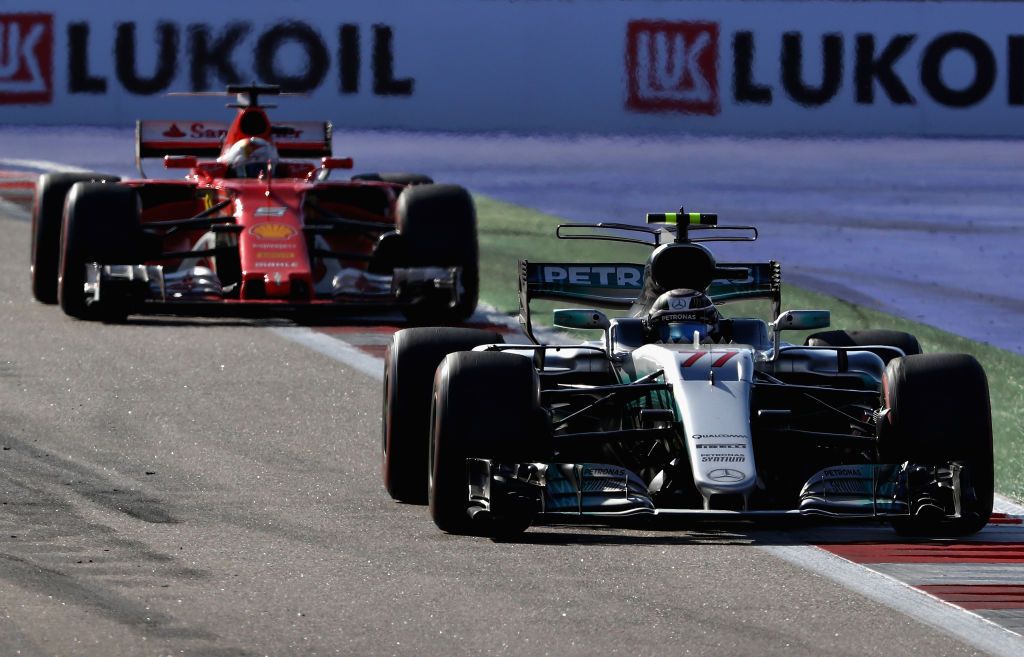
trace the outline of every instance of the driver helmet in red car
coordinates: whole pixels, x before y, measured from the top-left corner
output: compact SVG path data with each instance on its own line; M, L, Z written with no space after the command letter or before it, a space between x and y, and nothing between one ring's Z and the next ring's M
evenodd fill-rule
M268 141L259 137L250 137L236 142L222 155L218 159L217 161L228 165L230 176L242 178L250 178L257 177L267 171L268 165L272 170L276 168L279 161L279 157L276 148Z
M699 342L718 339L720 315L712 300L704 293L691 289L680 288L668 291L658 297L644 321L649 340L662 343L683 343L693 341L695 331Z

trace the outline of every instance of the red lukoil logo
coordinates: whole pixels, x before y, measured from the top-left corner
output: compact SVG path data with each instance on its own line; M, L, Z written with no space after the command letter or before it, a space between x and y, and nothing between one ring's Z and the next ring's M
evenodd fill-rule
M635 20L629 23L627 29L626 59L628 86L627 106L630 110L653 112L680 112L692 114L717 115L720 110L717 70L718 52L718 23L707 22Z
M53 18L51 14L33 13L0 14L0 104L36 104L52 102Z

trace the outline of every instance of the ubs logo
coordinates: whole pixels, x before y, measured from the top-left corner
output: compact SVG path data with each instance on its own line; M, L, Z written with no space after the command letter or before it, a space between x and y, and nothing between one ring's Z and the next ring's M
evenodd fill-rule
M51 103L53 94L52 75L53 47L53 18L51 14L33 13L0 14L0 104L36 104Z
M720 110L717 70L718 52L718 23L707 22L634 20L627 27L626 61L628 85L627 107L632 110L657 112L674 111L693 114L716 115Z

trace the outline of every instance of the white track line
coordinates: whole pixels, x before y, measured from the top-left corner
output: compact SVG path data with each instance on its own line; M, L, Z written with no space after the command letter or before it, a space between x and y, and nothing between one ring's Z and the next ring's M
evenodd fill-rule
M29 211L17 204L9 201L3 198L0 198L0 214L10 217L17 220L27 221L31 219L31 215Z
M378 380L383 380L384 359L372 356L340 338L306 327L267 327L268 330L284 338L301 345L370 376ZM501 314L491 307L481 304L479 309L472 319L484 323L515 328L519 326L517 322L509 316ZM548 337L545 331L540 330L536 332L544 338Z
M321 332L304 327L267 327L269 331L289 340L355 369L376 379L383 380L383 360L369 355L350 344Z
M77 167L47 161L0 158L0 168L7 167L26 168L44 172L59 171L83 171ZM31 216L23 207L0 197L0 213L18 220L30 220Z
M872 600L879 602L921 622L953 635L965 643L997 657L1019 657L1024 654L1024 637L972 613L888 576L813 546L779 546L758 546L779 558L826 577Z
M384 359L367 354L357 347L339 338L305 327L268 327L268 330L286 339L299 344L379 380L383 380ZM481 304L482 310L478 310L474 318L496 325L519 326L514 320Z
M0 166L8 166L20 168L24 168L44 172L88 172L90 170L67 164L44 160L24 159L0 158Z
M1009 515L1024 516L1024 506L1002 495L996 494L995 496L994 511L1001 513L1005 513Z

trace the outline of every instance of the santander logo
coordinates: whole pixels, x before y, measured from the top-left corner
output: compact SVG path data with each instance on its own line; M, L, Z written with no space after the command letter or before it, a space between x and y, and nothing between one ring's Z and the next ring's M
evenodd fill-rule
M163 136L169 138L181 138L187 136L176 124L172 123L168 129L162 133Z

